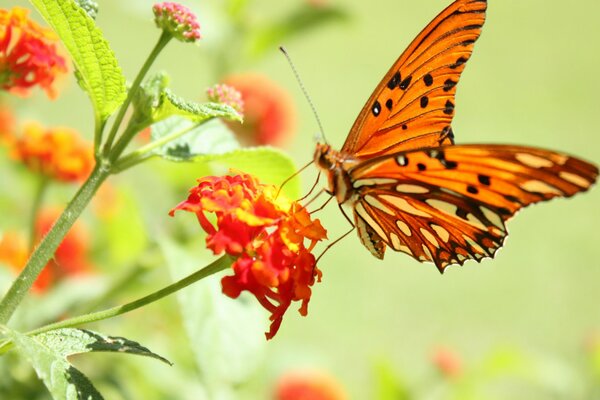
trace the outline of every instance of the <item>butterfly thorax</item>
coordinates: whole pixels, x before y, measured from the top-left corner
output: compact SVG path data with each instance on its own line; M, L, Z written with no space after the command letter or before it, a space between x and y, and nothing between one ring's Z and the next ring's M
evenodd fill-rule
M328 182L328 187L326 190L330 195L335 196L339 204L345 203L353 197L354 193L352 190L352 183L348 172L351 167L358 164L359 160L349 155L335 150L328 144L318 143L314 155L314 161L317 167L327 176Z

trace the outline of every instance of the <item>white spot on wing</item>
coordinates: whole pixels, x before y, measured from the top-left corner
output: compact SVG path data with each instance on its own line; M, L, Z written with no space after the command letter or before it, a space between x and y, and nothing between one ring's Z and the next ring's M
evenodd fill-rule
M425 238L428 241L437 248L439 248L439 244L433 234L427 230L423 228L419 228L421 233Z
M496 226L502 230L506 229L504 227L502 218L496 213L486 207L480 205L480 209L486 218Z
M388 184L392 184L397 182L398 181L394 179L382 178L375 178L371 179L362 179L356 180L353 184L353 188L357 189L364 186L375 186Z
M586 188L590 186L590 183L584 178L578 175L564 171L559 172L560 179L561 178L571 183L581 187Z
M457 206L451 203L435 199L427 199L426 203L435 208L445 213L454 217L456 216Z
M381 227L368 213L364 207L361 203L356 203L355 210L359 216L363 218L363 219L382 239L387 237L385 233Z
M401 231L407 236L409 237L413 234L412 233L409 226L404 222L400 220L396 220L396 224Z
M392 248L396 250L400 250L402 244L399 238L394 232L390 233L390 237Z
M393 210L384 204L379 201L376 197L369 195L365 195L367 196L364 196L365 201L372 206L390 215L395 215L395 214L394 210Z
M403 193L415 193L413 194L428 193L429 191L430 190L426 188L418 185L408 184L401 184L396 186L396 191Z
M446 243L449 241L449 237L450 235L448 231L444 228L438 225L432 224L431 227L442 240L443 241Z
M550 185L545 182L538 180L530 180L520 185L521 188L529 192L550 193L560 195L563 193L556 188Z
M380 198L384 200L403 212L409 213L418 216L424 217L431 218L431 215L418 209L413 206L406 200L402 198L396 196L386 195L381 195Z
M526 153L518 153L514 156L519 162L525 165L534 168L551 167L555 164L551 160L530 154Z

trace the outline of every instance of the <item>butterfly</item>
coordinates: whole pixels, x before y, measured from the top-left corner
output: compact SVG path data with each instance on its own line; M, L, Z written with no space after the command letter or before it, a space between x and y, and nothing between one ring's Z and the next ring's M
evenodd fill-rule
M407 254L422 262L433 262L441 272L449 265L493 256L502 245L507 235L506 222L522 207L556 197L569 197L590 188L598 177L598 168L588 162L557 152L528 146L481 144L455 145L451 122L454 115L456 86L481 32L485 19L487 4L486 0L456 0L431 21L394 63L361 110L341 150L337 152L327 143L317 143L313 161L328 178L327 192L336 199L344 215L357 230L360 241L376 258L383 259L387 247ZM342 205L352 208L353 221L346 216Z

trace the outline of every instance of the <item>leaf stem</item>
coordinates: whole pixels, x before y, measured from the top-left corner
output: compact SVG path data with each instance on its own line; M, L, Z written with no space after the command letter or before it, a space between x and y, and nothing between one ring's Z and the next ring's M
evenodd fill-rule
M207 266L170 285L139 299L123 305L118 306L101 311L71 318L44 326L26 333L32 335L38 334L52 330L62 328L72 327L102 320L117 316L139 308L146 305L161 299L186 287L204 278L230 267L233 260L229 255L224 255Z
M101 163L96 165L91 174L78 191L48 233L42 240L32 253L25 267L16 279L0 302L0 324L6 324L37 278L49 260L53 255L59 245L66 234L90 201L97 190L110 173L110 168Z
M104 145L103 152L104 156L108 156L109 152L113 151L112 147L118 131L128 108L139 89L143 79L150 68L160 53L172 38L171 34L165 31L163 31L156 44L141 68L136 77L128 92L128 94L117 115ZM115 147L124 149L135 132L132 134L122 136ZM119 155L122 149L118 151Z
M117 173L136 165L145 160L152 151L180 137L197 128L204 123L205 123L213 119L209 118L172 133L171 133L151 142L144 146L124 156L115 162L113 166L112 172Z

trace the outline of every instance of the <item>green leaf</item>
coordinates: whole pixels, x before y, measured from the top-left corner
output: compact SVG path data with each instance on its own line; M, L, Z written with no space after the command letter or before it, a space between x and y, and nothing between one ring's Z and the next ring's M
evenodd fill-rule
M160 94L160 96L157 107L154 108L152 114L153 121L160 121L172 116L179 116L184 117L191 121L198 122L213 118L221 118L242 122L242 116L234 109L230 106L225 104L212 102L204 103L199 103L186 100L176 95L168 89L164 89Z
M177 293L185 328L190 340L191 348L205 385L210 393L210 398L237 398L233 392L235 387L249 380L261 365L264 360L266 345L264 333L268 325L268 317L255 300L242 295L239 299L230 299L221 293L220 277L222 274L201 281ZM174 280L179 279L197 270L202 266L208 264L214 257L195 243L192 249L186 248L163 236L158 240ZM204 242L204 237L198 237L198 242Z
M125 353L144 356L154 358L167 364L172 365L170 361L152 352L138 343L122 337L107 336L87 330L71 328L64 328L36 335L32 337L42 345L52 349L56 353L64 357L71 355L92 352L112 352Z
M79 399L92 400L103 400L102 396L94 387L87 377L68 362L65 357L54 349L33 338L27 336L4 327L0 327L1 331L11 338L16 347L26 358L35 370L38 376L44 383L52 395L53 399L81 400Z
M80 86L88 93L93 104L97 119L103 122L109 117L124 100L126 95L125 80L114 54L99 28L95 24L94 20L73 0L30 0L44 18L54 29L69 52L77 69L76 74Z
M231 131L225 125L222 121L218 120L210 121L200 125L184 118L178 117L171 117L152 126L151 140L158 140L172 133L189 130L189 131L179 138L171 141L154 151L155 154L171 161L192 161L193 158L199 155L216 154L223 154L239 148L239 144Z
M303 3L286 17L272 24L262 24L249 39L249 48L250 54L256 57L262 55L265 51L276 48L283 42L288 42L291 38L332 22L341 22L349 20L349 14L342 8L331 5L315 6L311 6Z

